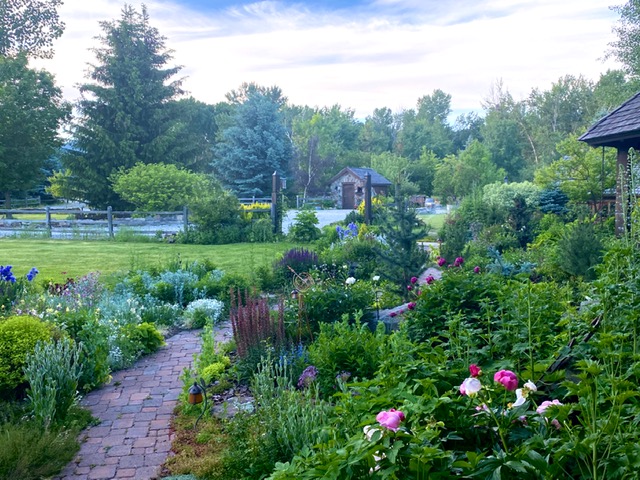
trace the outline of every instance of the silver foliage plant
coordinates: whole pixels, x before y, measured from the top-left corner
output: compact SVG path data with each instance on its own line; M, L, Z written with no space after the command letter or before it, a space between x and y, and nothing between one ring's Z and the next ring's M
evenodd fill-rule
M27 393L30 401L33 415L47 430L53 422L64 420L70 408L76 403L78 396L78 382L82 372L82 366L80 360L81 345L77 345L70 339L66 338L56 342L38 343L33 353L28 355L25 370L25 375L30 386Z

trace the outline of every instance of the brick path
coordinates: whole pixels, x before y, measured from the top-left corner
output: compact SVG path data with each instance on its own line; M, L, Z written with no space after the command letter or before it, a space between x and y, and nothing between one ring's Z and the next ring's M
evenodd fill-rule
M183 331L166 340L167 345L154 354L139 360L132 368L114 373L112 381L108 385L89 393L80 403L90 409L93 415L101 420L101 424L89 428L81 433L81 448L75 460L64 469L58 478L66 480L91 480L121 478L141 480L158 478L161 466L170 453L172 438L169 429L170 420L182 387L180 376L185 368L191 365L193 354L200 351L199 331ZM229 327L223 323L216 333L216 337L221 341L229 338Z

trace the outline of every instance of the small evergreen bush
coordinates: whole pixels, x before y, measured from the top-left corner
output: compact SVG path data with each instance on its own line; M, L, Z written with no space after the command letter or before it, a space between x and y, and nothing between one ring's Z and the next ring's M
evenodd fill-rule
M571 275L584 277L585 280L592 280L596 278L596 274L594 267L602 261L603 253L603 245L599 237L596 233L593 223L589 221L578 221L568 228L558 242L557 247L557 260L560 268Z

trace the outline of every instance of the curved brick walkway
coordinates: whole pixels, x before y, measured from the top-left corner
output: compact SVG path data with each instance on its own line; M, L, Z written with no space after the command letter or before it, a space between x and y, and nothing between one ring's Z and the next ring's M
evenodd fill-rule
M172 438L168 427L179 395L182 390L182 382L179 378L185 368L191 365L194 354L200 351L199 331L183 331L165 340L167 345L154 354L141 359L131 368L113 373L113 380L107 385L86 395L81 404L89 408L93 415L101 420L101 424L86 429L80 435L81 447L74 461L67 466L57 478L67 480L89 480L123 478L142 480L158 478L160 468L170 453ZM217 341L227 340L230 336L228 325L222 324L216 329Z

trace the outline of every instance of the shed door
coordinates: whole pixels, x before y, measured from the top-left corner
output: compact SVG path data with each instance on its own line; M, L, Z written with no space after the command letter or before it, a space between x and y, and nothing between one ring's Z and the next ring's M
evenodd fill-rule
M355 185L352 183L342 183L342 209L355 209Z

